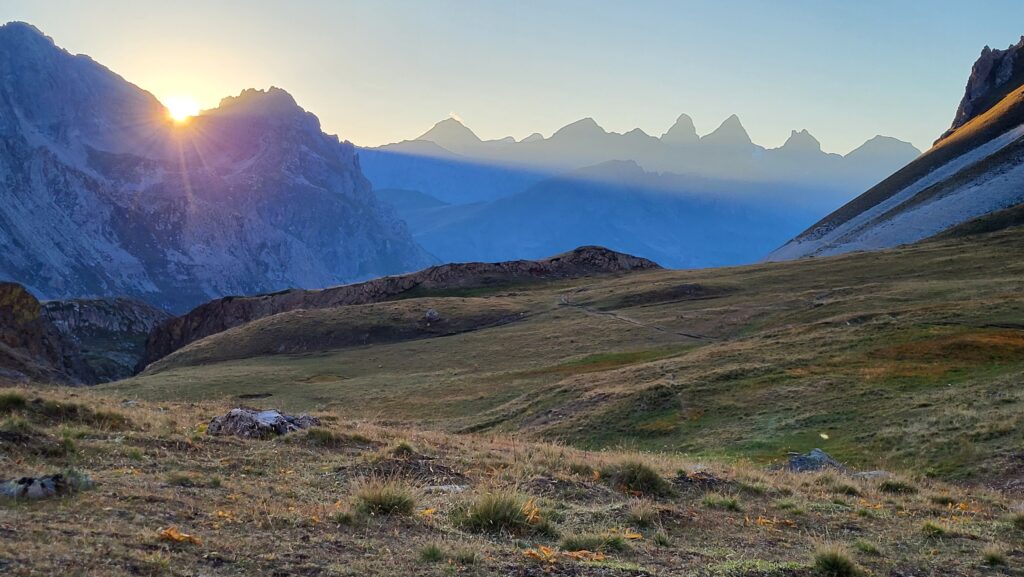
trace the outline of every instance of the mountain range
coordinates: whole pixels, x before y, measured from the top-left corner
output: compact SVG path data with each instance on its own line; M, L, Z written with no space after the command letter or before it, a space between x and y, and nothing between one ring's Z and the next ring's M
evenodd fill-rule
M666 266L689 268L740 264L755 261L864 188L880 180L920 154L911 144L879 135L845 156L823 153L819 141L806 131L794 131L783 147L768 150L753 143L737 116L730 117L715 131L699 137L690 117L683 115L658 139L638 129L622 134L606 132L590 117L570 124L548 138L535 134L518 142L511 138L484 141L455 118L444 120L416 139L359 152L364 166L380 196L407 221L416 241L442 261L477 261L539 258L584 244L596 244L653 259Z
M548 177L608 161L632 160L646 170L733 181L808 185L853 192L874 184L920 154L910 143L878 135L844 156L823 152L819 141L805 130L794 131L783 146L771 150L753 143L737 115L730 116L715 131L699 137L691 118L684 114L659 138L637 129L622 134L607 131L589 117L563 127L547 138L536 133L520 141L510 138L483 141L473 131L454 118L445 119L415 139L361 151L366 171L376 188L418 190L449 203L489 201L521 191ZM490 183L484 178L490 172Z
M87 57L66 52L31 25L14 22L0 28L0 278L19 281L40 298L131 295L172 310L182 310L219 296L276 290L296 286L318 287L422 268L435 261L413 241L403 222L378 202L360 168L354 146L322 132L318 121L282 89L247 90L184 124L174 124L157 99Z

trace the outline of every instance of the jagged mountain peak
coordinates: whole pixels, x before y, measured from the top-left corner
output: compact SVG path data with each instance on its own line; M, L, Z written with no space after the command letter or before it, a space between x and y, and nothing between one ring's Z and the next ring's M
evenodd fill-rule
M753 144L751 139L745 128L737 115L734 114L729 117L714 131L700 138L701 143L719 146L749 146Z
M971 120L985 112L1024 82L1024 57L1020 57L1024 50L1024 35L1019 42L1003 50L985 46L972 68L965 90L964 96L957 110L951 128L939 138L939 142Z
M297 103L292 95L285 90L272 85L268 90L251 88L245 89L237 96L229 96L222 99L216 110L222 112L237 112L249 114L266 114L299 112L305 112Z
M661 137L662 141L669 144L691 144L696 143L699 139L693 120L688 114L681 114L670 128Z
M804 152L821 152L821 145L819 141L805 129L799 131L793 130L790 136L781 148L782 150Z

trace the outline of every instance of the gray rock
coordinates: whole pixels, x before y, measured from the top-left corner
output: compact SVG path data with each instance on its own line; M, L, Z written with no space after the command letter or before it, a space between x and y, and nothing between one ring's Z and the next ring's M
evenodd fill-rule
M431 308L426 311L423 318L428 323L433 323L441 320L441 315L436 309Z
M893 473L883 470L875 470L871 471L866 471L853 473L849 476L854 479L871 480L889 478L893 476Z
M75 473L70 473L66 475L58 473L39 477L24 477L0 482L0 496L18 499L38 499L71 494L77 491L91 488L93 484L90 478L86 475Z
M246 438L263 438L277 436L320 425L320 420L305 413L297 416L284 414L276 410L257 411L252 409L236 408L224 415L213 418L207 427L207 434L217 436L231 435Z
M820 448L816 448L805 454L794 454L790 456L789 460L785 466L785 470L793 472L804 472L819 471L827 469L845 470L844 466L829 455Z

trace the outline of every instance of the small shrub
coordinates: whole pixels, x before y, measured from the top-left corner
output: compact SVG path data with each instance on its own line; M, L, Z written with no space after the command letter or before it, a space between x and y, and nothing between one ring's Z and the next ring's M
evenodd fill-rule
M336 448L344 444L344 438L328 429L314 427L307 430L305 434L305 438L308 444L319 447L328 448Z
M391 449L391 455L397 458L410 458L417 455L415 448L409 443L403 440Z
M172 473L167 477L166 484L171 486L184 487L196 487L197 484L193 477L184 473Z
M1016 513L1010 517L1010 522L1012 527L1018 531L1024 531L1024 512Z
M707 494L702 501L705 506L710 508L721 509L733 511L740 511L741 507L737 499L734 497L718 494Z
M562 549L572 552L582 551L599 552L619 552L627 550L629 547L625 539L620 535L612 533L589 533L571 536L563 539L560 545Z
M125 455L128 459L134 461L139 461L143 460L144 456L143 451L137 448L132 448L125 452Z
M930 497L930 501L935 505L946 506L952 505L957 503L957 500L947 495L934 495Z
M672 542L668 535L662 532L658 532L653 536L653 540L655 544L661 547L672 547Z
M844 495L849 496L860 496L861 492L856 486L848 484L838 483L832 487L832 492L836 494Z
M660 519L660 511L658 507L648 501L642 500L635 500L630 505L627 512L627 518L633 525L644 528L650 527L656 525Z
M868 541L860 539L854 542L854 547L860 552L866 554L875 556L880 555L880 551L876 545Z
M947 533L947 530L941 525L933 521L925 521L922 525L922 531L926 537L933 538L941 537Z
M427 563L437 563L445 560L446 556L444 551L439 545L432 543L420 549L419 556L420 561Z
M26 397L17 393L4 393L0 395L0 414L5 414L24 409L26 408L28 401Z
M637 461L627 461L606 469L602 474L613 487L620 491L631 494L658 497L670 496L673 492L671 484L664 479L653 469L647 465Z
M511 491L495 491L478 496L461 514L457 515L457 523L469 530L488 533L507 533L515 535L521 535L539 532L552 532L552 528L541 515L539 508L535 503L534 499Z
M990 545L983 550L982 557L985 564L991 567L1005 566L1007 563L1006 555L1002 549L994 545Z
M398 515L407 516L413 513L416 502L415 490L406 482L397 478L369 478L359 482L355 489L355 510L362 514L374 516L383 515Z
M882 492L890 494L907 495L918 493L918 489L914 486L906 482L897 480L885 480L880 483L878 489Z
M476 551L468 548L460 548L452 552L450 559L456 563L462 565L473 565L477 563L478 559L478 555Z
M818 548L814 555L813 566L817 574L827 577L853 577L861 574L860 569L851 557L846 549L837 545L825 545Z

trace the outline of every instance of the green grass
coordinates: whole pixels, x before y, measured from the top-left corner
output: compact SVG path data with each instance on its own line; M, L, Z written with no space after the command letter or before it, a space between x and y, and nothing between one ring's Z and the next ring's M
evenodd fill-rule
M702 500L703 505L709 508L733 511L741 511L742 508L737 498L720 494L713 493L705 496Z
M567 551L575 552L579 551L602 552L620 552L628 550L629 546L625 539L621 535L610 533L590 533L567 536L560 543L560 547Z
M877 253L697 271L661 271L631 275L539 283L523 290L493 288L487 295L410 295L403 300L308 315L289 315L202 343L136 378L101 386L102 390L156 400L232 400L240 394L271 393L268 403L285 410L335 409L354 419L385 419L450 431L525 432L591 449L627 447L643 451L684 453L699 458L778 462L790 451L804 452L819 446L854 468L917 470L932 478L976 481L1000 472L1005 458L1024 442L1024 395L1012 386L1024 376L1024 297L1017 287L1024 272L1024 231L1010 229L991 234L919 245ZM466 325L467 330L443 336L412 329L428 307ZM662 299L688 284L706 288L703 298ZM271 354L284 342L301 341L295 335L308 335L299 353ZM509 312L529 313L514 322L494 326L485 321ZM366 332L376 335L368 341L341 341ZM574 306L559 304L566 295Z

